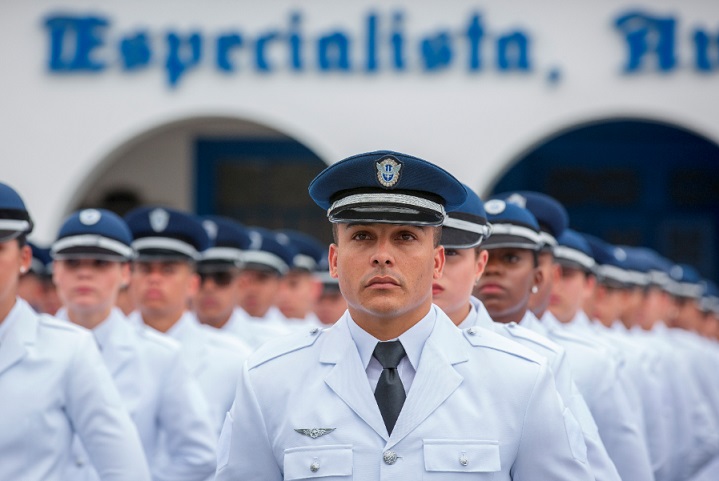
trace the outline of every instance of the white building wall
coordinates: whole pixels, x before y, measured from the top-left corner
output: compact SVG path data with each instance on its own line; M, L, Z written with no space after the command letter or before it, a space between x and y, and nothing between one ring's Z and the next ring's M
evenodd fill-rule
M719 142L719 116L718 73L699 74L693 67L691 36L695 26L719 35L719 3L699 0L656 0L640 3L618 0L571 2L556 0L393 2L314 0L302 2L233 0L79 1L42 0L38 1L5 0L0 7L0 111L2 180L20 190L37 222L37 239L50 240L66 212L121 152L129 153L145 134L186 119L221 118L244 120L264 125L300 141L329 163L360 151L388 148L412 153L442 165L481 192L493 183L512 161L542 140L577 124L612 117L641 117L675 123ZM48 33L42 22L51 13L100 14L111 19L109 47L100 50L101 57L116 61L116 40L123 34L146 26L158 42L169 29L185 32L198 27L208 38L232 28L252 37L272 27L285 28L292 10L301 11L307 47L307 69L303 72L255 73L241 51L241 71L226 76L213 67L214 54L209 43L201 67L187 74L173 90L166 83L162 56L164 47L157 49L157 65L135 74L122 73L116 65L98 74L53 75L47 71ZM416 36L448 27L460 36L472 12L480 12L487 40L483 45L488 66L472 75L460 63L443 73L424 73L414 64L401 74L385 68L372 76L361 72L321 74L314 65L312 39L337 28L361 38L366 14L372 9L385 27L395 9L403 11L412 62L418 61ZM650 72L627 77L620 72L626 59L626 43L611 23L620 14L638 6L655 15L676 17L679 66L667 75ZM186 130L155 138L164 153L147 165L146 180L172 175L172 189L157 192L155 201L182 199L183 206L191 206ZM527 74L502 74L494 66L496 36L518 28L531 34L533 71ZM546 79L554 67L562 73L555 84ZM169 158L177 159L177 169L165 170ZM386 63L387 49L383 47L381 61Z

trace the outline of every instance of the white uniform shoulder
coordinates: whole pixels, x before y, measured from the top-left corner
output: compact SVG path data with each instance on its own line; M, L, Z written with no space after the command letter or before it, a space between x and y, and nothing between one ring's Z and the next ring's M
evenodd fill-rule
M609 354L609 349L605 346L598 342L586 337L580 336L570 332L568 332L564 329L554 329L550 331L550 335L559 342L564 342L571 343L602 354Z
M244 359L250 354L251 350L247 344L241 340L231 336L229 336L211 327L202 325L200 326L207 340L208 344L212 346L212 348L220 350L230 354L241 356Z
M156 350L166 351L169 353L177 353L180 351L181 347L180 343L168 336L160 333L152 329L142 326L134 325L131 326L141 340Z
M478 326L474 326L462 331L469 344L475 347L482 347L487 348L504 353L538 364L545 364L546 360L544 357L514 341L488 329Z
M307 332L285 335L268 341L251 354L248 360L248 369L255 368L267 362L290 353L306 348L313 345L327 329L311 328Z
M556 354L563 352L563 348L551 340L535 332L516 323L513 322L508 324L495 324L497 329L507 333L511 338L515 338L519 340L524 341L550 351Z
M90 335L90 331L80 326L70 322L59 319L47 314L38 314L38 322L41 327L71 333L75 333L81 335Z

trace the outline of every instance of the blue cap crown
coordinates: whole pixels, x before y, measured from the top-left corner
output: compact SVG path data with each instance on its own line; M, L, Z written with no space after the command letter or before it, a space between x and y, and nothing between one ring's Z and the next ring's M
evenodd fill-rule
M467 194L467 198L463 204L455 209L447 213L443 226L441 244L447 248L458 249L464 249L473 248L481 244L483 240L490 236L491 228L487 220L487 215L485 211L484 204L478 195L468 186L463 184Z
M271 271L283 275L289 270L296 252L290 245L284 245L279 241L275 232L258 227L248 228L248 233L250 237L251 241L249 248L243 252L243 268L251 270L258 270Z
M484 205L488 220L492 227L492 235L484 242L483 247L487 249L506 248L518 248L534 250L540 249L543 243L539 233L539 226L533 215L527 210L515 204L508 203L500 199L490 199Z
M6 242L24 234L29 234L33 229L33 223L22 199L14 189L6 184L0 182L0 242Z
M529 210L536 219L539 224L545 246L552 247L557 244L557 239L569 225L569 217L567 211L561 203L552 197L542 193L530 191L518 191L514 192L507 192L493 196L493 198L503 199L509 203L513 203Z
M205 263L227 263L239 266L242 260L242 253L249 248L251 241L250 236L246 228L236 221L232 219L220 216L207 216L200 219L201 224L208 236L211 246L200 254L200 262Z
M210 243L208 235L198 220L190 214L169 208L161 207L146 206L133 209L124 217L135 239L133 246L137 252L138 260L162 259L193 260L199 258L199 253L208 248Z
M461 205L466 200L466 192L461 183L446 171L435 165L419 158L393 151L376 151L352 156L327 167L309 185L309 194L318 205L327 211L328 219L334 223L359 222L428 225L442 225L445 215L445 209L452 210Z
M293 230L282 230L277 233L278 240L285 245L291 245L294 249L296 253L293 259L291 269L313 272L319 269L321 263L326 256L326 246L312 236Z
M557 240L557 245L553 250L555 260L563 266L579 268L587 272L592 272L595 265L595 262L590 245L582 235L571 229L567 228L562 233Z
M51 247L51 256L55 259L80 258L95 258L122 261L130 260L134 254L132 246L132 235L125 221L114 213L104 209L86 209L74 213L66 219L60 229L56 240Z

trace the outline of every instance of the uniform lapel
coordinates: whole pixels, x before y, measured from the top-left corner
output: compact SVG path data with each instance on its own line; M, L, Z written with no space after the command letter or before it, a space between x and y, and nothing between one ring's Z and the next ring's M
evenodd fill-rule
M462 337L461 331L437 309L438 313L434 328L423 349L416 374L388 443L387 449L396 444L419 425L449 397L462 383L463 377L455 370L454 365L468 360L467 346Z
M106 322L111 323L107 338L106 344L102 347L102 354L106 364L113 378L117 380L118 375L136 356L136 348L131 337L131 329L133 328L122 319L117 319L114 312Z
M345 316L327 332L320 359L320 363L335 364L325 379L326 384L366 423L386 441L388 438L387 431L372 391L367 380L367 374L361 362L359 354L351 336Z
M193 377L197 377L205 369L208 359L208 353L204 333L201 328L193 318L191 313L185 312L176 325L172 329L171 336L178 340L182 345L184 357L188 367Z
M18 306L23 312L17 312L14 314L19 316L10 327L0 347L0 375L9 368L23 359L27 354L29 349L35 342L37 336L38 320L38 315L33 312L24 312L26 310L30 311L30 307Z

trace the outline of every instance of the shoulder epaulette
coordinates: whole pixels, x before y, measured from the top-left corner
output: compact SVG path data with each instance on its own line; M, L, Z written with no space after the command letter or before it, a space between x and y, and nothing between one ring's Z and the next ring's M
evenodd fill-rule
M509 334L510 336L527 341L540 346L555 353L563 352L563 348L553 341L535 332L516 323L511 323L505 324L498 325L498 328Z
M475 326L463 330L464 336L472 346L479 347L483 347L506 353L533 362L540 364L545 364L545 358L526 347L516 342L502 336L488 329Z
M324 329L317 328L313 328L307 332L303 333L285 335L267 342L250 355L247 362L250 369L258 366L266 362L292 352L306 348L314 344L324 331Z

